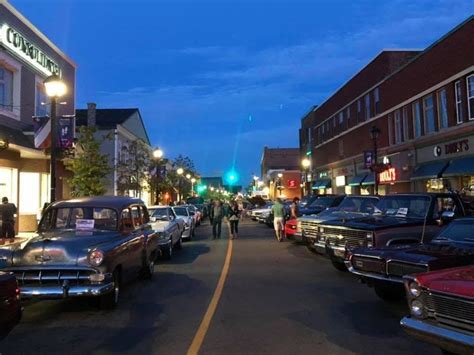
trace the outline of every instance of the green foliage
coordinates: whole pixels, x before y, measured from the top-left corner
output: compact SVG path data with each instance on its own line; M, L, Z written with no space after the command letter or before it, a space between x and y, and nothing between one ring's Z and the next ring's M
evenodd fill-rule
M65 167L73 173L73 177L67 180L72 190L71 194L75 197L86 196L95 196L102 195L106 192L105 179L111 170L109 166L109 156L106 154L100 154L100 148L101 144L106 137L101 141L96 140L95 135L97 129L94 127L82 126L79 130L79 134L74 151L74 157L65 161Z
M116 165L117 175L117 189L120 194L125 195L132 192L135 197L141 197L141 193L147 183L150 169L151 159L151 153L145 143L140 140L136 140L123 145L120 154L119 160Z

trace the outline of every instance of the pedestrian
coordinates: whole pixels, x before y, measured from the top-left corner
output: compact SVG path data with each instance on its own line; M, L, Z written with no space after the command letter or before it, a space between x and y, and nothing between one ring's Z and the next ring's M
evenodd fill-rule
M295 219L298 217L299 213L299 198L297 197L295 197L290 207L290 219Z
M285 211L284 207L281 202L281 201L278 197L275 203L272 207L272 211L274 216L274 227L277 239L280 243L283 239L284 221Z
M15 215L17 211L15 204L9 202L7 197L2 197L2 203L0 206L0 216L2 220L1 233L1 238L15 238Z
M211 225L213 224L213 220L214 206L214 201L212 198L209 202L208 206L209 216L209 220Z
M229 221L230 227L230 238L233 239L237 239L238 237L238 229L239 221L241 217L241 211L237 203L233 202L228 211L227 217Z
M220 200L216 200L213 208L212 209L212 217L213 235L213 239L217 239L216 238L220 239L221 235L222 224L222 220L224 216L224 210L222 204Z

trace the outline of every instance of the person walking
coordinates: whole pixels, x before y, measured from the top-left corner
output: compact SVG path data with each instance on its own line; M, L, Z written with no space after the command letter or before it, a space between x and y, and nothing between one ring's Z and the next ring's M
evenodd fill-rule
M277 239L280 243L283 239L284 221L285 214L285 210L279 198L278 197L275 203L272 207L272 211L274 216L274 227Z
M213 225L213 221L214 205L215 203L213 199L212 198L209 202L208 206L209 218L210 224Z
M237 203L233 202L228 211L228 218L230 225L230 238L233 239L237 239L238 237L238 227L241 216L241 211Z
M224 210L222 206L222 204L220 200L216 200L213 208L212 209L212 217L213 235L213 239L217 239L216 238L220 239L221 235L222 224L222 220L224 216Z
M297 197L295 197L290 207L290 219L297 219L297 218L299 214L299 198Z
M0 216L2 220L1 233L0 238L15 238L15 215L17 211L15 204L9 202L7 197L2 197L2 203L0 206Z

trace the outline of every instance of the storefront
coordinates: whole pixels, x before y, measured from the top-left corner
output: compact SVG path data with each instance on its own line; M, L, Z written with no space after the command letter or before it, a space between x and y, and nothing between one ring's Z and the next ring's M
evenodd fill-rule
M334 188L335 186L334 194L346 194L348 195L353 194L353 190L348 181L352 181L355 175L355 170L353 165L348 166L344 166L332 169L333 183Z
M332 194L333 192L331 177L331 174L329 170L325 170L325 171L316 172L314 181L312 184L312 188L315 194Z

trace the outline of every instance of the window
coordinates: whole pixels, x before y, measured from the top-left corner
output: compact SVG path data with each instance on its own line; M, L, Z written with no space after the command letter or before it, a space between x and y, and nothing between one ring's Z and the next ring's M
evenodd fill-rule
M361 115L361 101L359 98L357 101L357 120L360 121Z
M388 127L389 145L390 145L394 144L393 133L393 118L391 114L388 117Z
M456 109L456 113L457 123L459 124L463 122L462 97L461 84L461 83L462 82L458 81L455 84L455 89Z
M468 108L468 114L469 120L474 120L474 75L472 75L467 78L467 88Z
M36 87L36 94L35 111L35 115L38 116L49 116L50 110L50 105L45 104L48 102L48 98L45 92L44 85L39 83Z
M405 105L402 110L403 135L403 139L404 141L408 141L409 140L409 136L408 117L408 109Z
M40 173L26 172L20 172L20 197L19 202L20 213L25 214L35 215L39 212L40 208Z
M341 111L338 116L339 124L340 125L342 125L344 121L344 113L345 112Z
M365 120L367 120L371 117L370 102L370 96L371 95L367 94L364 99L365 103Z
M396 110L398 111L395 111L395 143L401 143L403 140L402 135L402 131L401 114L400 110Z
M444 88L439 91L438 92L438 120L440 129L449 127L448 126L448 121L447 100L446 91Z
M13 111L13 73L5 68L0 68L0 109L11 111Z
M133 206L131 209L131 213L134 227L136 228L142 225L143 224L142 222L139 206Z
M332 119L334 129L336 126L336 117L334 117Z
M421 120L421 109L420 104L418 101L413 104L413 118L414 124L413 122L414 130L414 137L416 138L420 137L422 133Z
M128 229L133 229L132 218L131 220L130 212L128 208L127 208L123 210L121 216L121 224L123 228Z
M346 108L346 117L347 125L349 128L350 124L350 106Z
M435 131L435 123L434 114L433 101L433 97L434 96L430 95L422 99L424 100L423 101L424 120L425 124L425 133L431 133Z
M381 113L380 112L380 101L379 92L379 88L377 88L374 90L374 94L375 110L375 114Z

